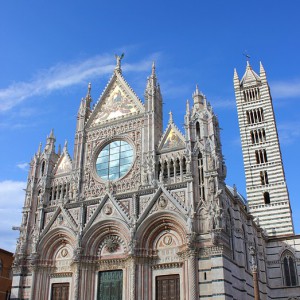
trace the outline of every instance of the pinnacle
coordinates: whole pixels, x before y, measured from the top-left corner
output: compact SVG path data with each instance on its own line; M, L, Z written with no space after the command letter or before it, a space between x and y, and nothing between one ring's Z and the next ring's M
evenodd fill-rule
M66 139L65 141L63 150L66 151L67 149L68 143Z
M51 130L50 134L48 138L54 139L55 138L54 135L54 129L51 129Z
M169 123L173 123L173 115L171 110L169 113Z
M40 154L41 152L42 146L42 142L39 143L38 152L36 153Z
M154 60L152 63L152 76L156 76L156 68Z
M87 96L90 96L91 90L91 83L88 84L88 89Z

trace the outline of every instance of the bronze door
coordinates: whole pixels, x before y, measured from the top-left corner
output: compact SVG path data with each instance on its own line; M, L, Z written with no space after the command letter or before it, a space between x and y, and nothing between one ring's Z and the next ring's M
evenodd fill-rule
M116 270L112 271L109 271L99 272L98 296L98 300L122 300L122 296L123 276L123 271L121 270Z
M180 300L180 283L179 276L180 275L176 274L174 275L160 276L156 277L156 300Z
M52 284L51 300L68 300L69 298L69 283L54 283L56 284Z

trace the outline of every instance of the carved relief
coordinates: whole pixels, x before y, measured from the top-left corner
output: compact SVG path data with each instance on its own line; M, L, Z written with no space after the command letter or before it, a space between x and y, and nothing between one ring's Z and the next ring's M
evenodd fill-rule
M78 208L72 208L74 209L69 209L68 211L74 220L77 224L79 223L80 209Z
M128 199L123 199L125 200L117 200L117 201L125 211L129 214L130 214L129 206L129 202L130 203Z
M111 215L113 211L113 209L111 205L110 204L106 204L103 209L104 214L107 215Z
M140 196L140 213L141 213L145 210L148 205L148 204L151 200L152 197L150 196L149 196L144 195Z
M87 209L87 215L86 222L88 222L90 220L97 208L97 205L90 205L92 206L88 206Z
M123 117L130 114L139 113L140 109L127 93L123 87L117 79L113 86L107 95L105 99L102 99L101 104L101 110L97 114L93 121L92 126L96 126L104 122L117 118Z
M168 203L168 199L166 199L163 195L161 196L160 197L157 202L157 205L159 209L165 209L167 207Z
M103 256L108 255L108 256L112 254L112 253L116 254L120 254L126 251L126 247L124 242L121 238L120 236L114 235L110 235L106 236L100 245L98 252L98 256Z
M179 190L181 191L171 191L171 195L177 200L180 202L181 202L185 203L186 199L186 195L184 190Z

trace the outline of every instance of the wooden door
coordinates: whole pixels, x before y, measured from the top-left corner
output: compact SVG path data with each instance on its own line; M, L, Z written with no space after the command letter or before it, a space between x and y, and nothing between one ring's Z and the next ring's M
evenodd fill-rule
M156 300L180 300L180 282L178 273L173 275L161 276L156 277Z
M52 300L68 300L69 298L69 283L54 283L56 284L52 284L51 299Z
M122 300L122 296L123 276L123 271L121 270L116 270L112 271L109 271L99 272L98 296L98 300Z

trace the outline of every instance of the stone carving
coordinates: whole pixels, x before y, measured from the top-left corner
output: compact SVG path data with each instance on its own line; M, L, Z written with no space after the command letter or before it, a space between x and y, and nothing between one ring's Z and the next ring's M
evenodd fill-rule
M65 248L64 247L61 251L61 255L62 257L66 257L68 254L68 250Z
M166 235L163 239L164 244L167 246L171 245L173 240L172 236L170 235Z
M109 215L111 215L113 211L113 209L111 205L110 204L106 204L104 207L104 214Z
M119 242L115 236L110 236L106 238L104 244L105 242L105 247L108 252L111 253L115 252L119 247Z
M57 218L58 225L59 223L61 225L63 223L64 219L63 215L61 214L59 214Z
M157 204L160 209L163 209L167 207L168 201L164 196L160 196L159 201L158 199L158 204Z
M185 191L183 190L181 191L172 191L171 194L175 199L181 202L185 203L186 198Z

